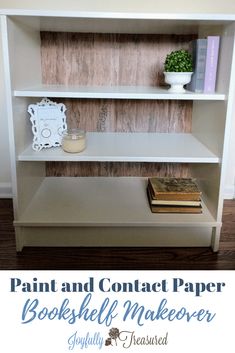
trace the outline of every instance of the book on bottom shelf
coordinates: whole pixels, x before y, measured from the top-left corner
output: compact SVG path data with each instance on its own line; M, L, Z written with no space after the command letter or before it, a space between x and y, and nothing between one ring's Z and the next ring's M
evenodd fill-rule
M161 200L180 201L180 200L187 201L201 201L201 192L198 187L194 178L163 178L153 177L148 179L148 183L152 198L157 200Z
M199 207L179 206L162 206L150 205L151 211L154 213L170 213L191 214L198 214L202 213L202 208L201 206Z
M197 214L202 213L201 198L201 193L194 179L190 178L149 178L148 181L147 193L150 206L152 213L183 213L185 214L190 213Z

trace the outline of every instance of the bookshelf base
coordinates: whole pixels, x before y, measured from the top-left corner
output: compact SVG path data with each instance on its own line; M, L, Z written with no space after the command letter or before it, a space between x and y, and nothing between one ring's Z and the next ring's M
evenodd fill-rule
M109 247L113 246L124 247L145 247L149 246L156 247L210 247L212 243L212 236L213 232L211 227L55 227L23 227L15 226L17 250L19 253L25 246L42 247L87 247L91 246L98 247Z
M204 247L214 246L214 234L218 236L218 232L212 231L221 225L211 213L205 202L202 203L203 210L202 214L152 214L148 203L146 190L147 186L147 178L129 177L82 177L46 177L42 181L28 206L19 218L14 223L16 234L17 251L21 251L24 246L101 246L149 246L162 247L166 246L177 247L189 247L193 246Z

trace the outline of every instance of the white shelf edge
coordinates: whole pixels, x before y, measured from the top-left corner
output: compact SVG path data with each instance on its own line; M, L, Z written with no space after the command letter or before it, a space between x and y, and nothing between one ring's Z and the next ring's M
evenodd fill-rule
M220 163L220 158L214 154L191 134L187 134L181 133L177 134L157 133L117 133L87 132L87 147L82 153L70 154L65 152L59 147L42 150L38 152L34 151L30 144L18 157L18 161L86 161L109 162L144 162L177 163Z
M177 158L155 157L150 158L150 157L113 157L112 156L102 157L93 156L87 157L78 157L80 156L73 157L69 157L65 158L55 157L47 159L43 158L35 159L30 158L32 157L23 157L21 156L17 159L20 161L49 161L60 162L58 161L65 162L141 162L172 163L197 163L214 164L218 164L220 160L217 158L185 158L181 157Z
M202 202L203 214L153 214L150 209L148 204L146 190L147 178L129 177L56 177L46 177L22 217L14 222L15 226L36 227L83 227L176 227L213 227L221 224L211 214L204 202ZM66 215L63 213L66 206Z
M89 87L79 86L66 86L52 85L46 86L42 85L37 87L26 89L14 90L14 96L19 97L31 97L38 98L42 97L57 98L76 98L99 99L151 99L174 100L226 100L226 95L221 93L206 94L187 91L183 94L176 94L167 92L167 88L139 86L109 86L111 87L103 86L94 87L88 86Z
M223 225L215 220L207 221L196 221L187 223L184 221L178 223L174 222L167 221L167 220L163 223L159 222L139 223L125 223L121 222L117 223L101 223L103 222L97 223L92 223L75 221L73 222L70 221L66 222L62 222L46 223L42 220L41 222L35 222L23 220L15 220L13 223L14 226L31 227L66 227L101 227L118 227L122 228L129 227L136 227L140 228L151 227L166 227L171 228L175 227L179 228L196 227L200 228L201 227L214 227ZM165 216L167 215L168 219L170 214L163 214ZM204 208L205 210L205 205Z

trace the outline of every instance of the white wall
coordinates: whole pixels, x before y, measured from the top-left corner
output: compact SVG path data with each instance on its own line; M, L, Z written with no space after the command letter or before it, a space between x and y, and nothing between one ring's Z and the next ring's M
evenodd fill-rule
M65 10L103 11L115 11L148 12L194 12L198 13L203 12L212 13L230 13L235 12L235 0L206 0L202 1L182 0L169 0L165 1L161 0L87 0L42 0L38 1L26 0L0 0L0 8L13 8L42 9Z
M201 13L199 12L214 13L222 13L235 14L235 0L208 0L200 1L178 0L170 0L166 1L158 0L149 0L145 1L141 0L68 0L42 0L38 1L26 0L0 0L0 8L5 9L15 8L16 9L60 10L102 11L145 12L163 12L167 13L174 12L178 13L183 12L185 13L190 12ZM4 92L2 76L2 58L0 54L0 131L0 197L9 194L10 176L9 149L8 145L6 116L4 100ZM225 198L233 198L235 194L235 145L235 109L234 112L233 127L231 135L229 162L226 180L225 191Z

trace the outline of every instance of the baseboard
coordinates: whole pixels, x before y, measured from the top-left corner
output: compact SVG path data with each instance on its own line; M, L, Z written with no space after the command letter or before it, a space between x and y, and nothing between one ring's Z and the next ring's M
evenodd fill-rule
M235 189L234 185L227 185L226 187L225 185L224 192L224 199L234 199L235 197Z
M12 198L12 190L11 183L0 183L0 198Z

